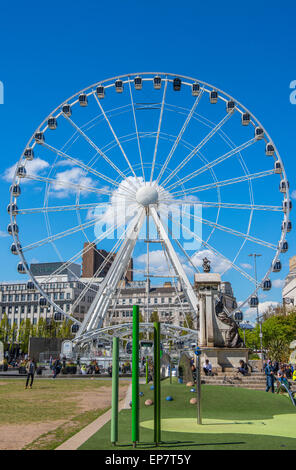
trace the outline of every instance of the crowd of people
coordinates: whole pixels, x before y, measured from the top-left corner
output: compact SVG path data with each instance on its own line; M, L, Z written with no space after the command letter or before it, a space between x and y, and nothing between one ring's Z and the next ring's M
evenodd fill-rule
M290 384L289 380L296 381L296 369L291 365L293 364L280 363L277 361L272 362L271 360L267 360L263 365L263 369L266 376L266 391L267 393L270 389L273 394L275 390L274 384L275 385L276 380L279 384L283 384L290 389Z

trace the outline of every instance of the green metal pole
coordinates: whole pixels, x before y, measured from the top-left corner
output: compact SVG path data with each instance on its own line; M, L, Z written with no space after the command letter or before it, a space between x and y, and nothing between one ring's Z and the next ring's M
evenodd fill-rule
M161 406L160 399L161 394L160 387L160 322L154 322L154 441L157 446L161 441L161 420L160 422L161 411L160 404Z
M201 363L199 354L196 358L196 380L197 400L197 424L201 425L202 424L201 407Z
M112 377L112 404L111 427L111 442L114 446L118 440L118 399L119 377L119 337L113 337L113 346Z
M146 356L146 384L148 384L149 374L149 367L148 360L148 356Z
M133 447L136 447L136 444L139 440L139 307L135 305L133 307L133 328L132 351L132 439Z

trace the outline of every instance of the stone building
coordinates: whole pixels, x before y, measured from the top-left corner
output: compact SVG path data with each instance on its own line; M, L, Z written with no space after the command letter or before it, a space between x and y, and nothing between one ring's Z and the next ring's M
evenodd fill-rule
M289 272L285 279L285 283L282 292L283 304L284 304L287 311L291 309L295 306L296 306L296 256L294 256L289 259Z
M82 278L88 278L90 279L95 277L100 279L105 277L117 253L110 253L103 249L98 249L95 244L96 243L85 242L83 251L82 260ZM131 258L125 277L126 281L133 281L133 259Z
M80 297L84 287L83 283L79 281L81 266L72 264L69 268L63 268L63 263L39 263L31 265L31 270L39 284L40 284L47 295L62 309L69 314L72 310L74 305L73 316L79 320L82 320L94 298L96 286L84 296ZM40 299L42 296L32 282L22 282L0 283L0 319L6 313L10 324L15 323L19 325L24 320L28 318L35 325L40 318L51 319L55 313L52 305L44 306L40 305ZM74 303L81 297L78 304ZM58 274L53 273L58 272Z
M122 323L131 322L133 305L139 305L141 314L144 321L149 321L152 313L157 311L159 320L168 323L188 327L186 316L190 311L188 303L179 283L175 286L170 282L166 282L162 285L150 285L148 297L147 292L148 284L146 280L140 281L133 281L123 280L118 287L105 318L103 327ZM82 321L96 295L99 285L103 278L98 278L95 283L91 282L88 290L84 293L85 285L91 280L87 277L80 277L81 265L75 264L65 267L63 263L37 263L30 266L32 273L47 295L65 312ZM49 321L54 315L54 309L52 305L42 306L40 302L41 295L32 282L22 282L0 283L0 320L5 313L10 323L15 323L19 326L22 321L28 318L35 325L41 317ZM221 291L225 297L227 310L231 311L237 306L230 282L221 282ZM130 277L133 278L132 270Z

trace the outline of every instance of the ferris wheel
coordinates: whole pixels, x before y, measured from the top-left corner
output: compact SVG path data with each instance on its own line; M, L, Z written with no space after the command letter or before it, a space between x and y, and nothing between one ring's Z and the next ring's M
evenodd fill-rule
M147 72L114 77L94 84L80 91L63 102L46 117L29 140L16 166L10 192L10 202L7 209L10 216L8 231L12 236L11 252L21 257L16 269L20 274L27 273L30 277L30 285L41 293L41 305L52 305L56 314L73 320L77 341L92 339L103 326L108 310L120 293L120 282L126 274L132 256L139 262L134 267L134 274L148 283L153 277L172 278L181 305L181 291L185 297L194 322L198 316L196 295L192 287L192 274L200 270L204 257L211 261L211 268L232 284L235 294L239 289L240 306L258 306L258 290L269 291L272 286L272 276L281 270L280 254L289 250L286 235L291 229L289 185L283 163L275 144L263 126L246 107L225 92L200 80L180 75ZM47 293L46 286L66 267L83 288L71 311L66 311ZM92 246L106 248L104 259L99 269L89 278L80 276L73 267ZM37 259L41 262L60 260L63 264L39 284L30 266ZM86 294L93 299L87 314L79 321L75 315L75 307ZM258 277L253 275L247 256L258 249L262 255ZM106 266L111 266L99 284L95 282ZM147 289L147 314L144 321L149 322L149 289ZM143 251L137 251L139 244Z

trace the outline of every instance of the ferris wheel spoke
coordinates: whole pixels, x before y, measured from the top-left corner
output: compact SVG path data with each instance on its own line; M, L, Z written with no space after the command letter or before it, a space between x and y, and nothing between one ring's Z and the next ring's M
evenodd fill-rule
M256 285L256 281L247 273L241 268L234 263L228 258L222 254L208 243L201 238L195 233L193 232L187 227L181 223L177 222L177 220L170 217L168 217L171 222L178 225L179 226L190 234L199 242L215 255L220 259L224 260L228 266L234 269L251 282Z
M247 233L245 233L229 228L231 227L226 227L222 225L208 220L183 211L182 212L182 216L187 216L191 219L198 221L205 225L216 228L220 230L245 239L252 242L266 247L275 250L277 250L277 246L271 243L257 238L252 236Z
M222 181L219 181L205 185L195 187L186 189L176 192L172 192L171 195L176 196L190 194L219 187L221 187L229 185L243 182L265 177L271 175L275 174L274 169L264 171L246 175Z
M155 184L158 184L168 165L186 129L195 111L198 104L199 103L204 92L203 88L199 95L196 99L184 123L172 147L158 176L156 180Z
M92 148L94 148L99 155L121 176L124 180L128 181L131 186L132 186L132 184L127 178L125 174L110 160L107 156L86 134L70 117L66 116L64 116L65 118L79 133L89 144Z
M143 160L141 148L139 135L136 117L135 108L132 91L131 86L131 80L129 80L129 88L131 101L133 114L134 123L136 132L138 149L140 160L141 164L142 172L144 183L146 182L144 168L143 164Z
M108 196L112 195L112 192L97 188L84 185L75 183L72 183L68 181L63 181L63 180L45 177L34 175L26 174L26 179L48 183L50 183L55 186L60 186L66 189L75 189L84 192L91 192L103 195L108 195Z
M183 304L177 288L175 279L173 275L170 275L170 277L172 280L174 287L176 295L178 298L179 304L182 311L183 316L188 328L189 328L187 316L183 307ZM167 252L163 243L161 244L165 255L166 261L170 274L172 273L172 266L170 266L169 257ZM197 269L191 261L190 262L196 272L197 270ZM194 315L192 320L196 320L196 315ZM186 256L190 261L190 258L185 251L186 255Z
M107 116L99 100L96 95L95 93L94 95L95 99L100 108L101 111L117 143L117 144L121 151L130 169L136 180L138 180L138 179L132 166L120 142L118 137L113 128L110 121Z
M182 246L178 239L176 238L173 237L173 234L169 227L165 224L163 223L168 232L172 239L174 238L174 240L178 246L179 248L185 256L188 261L196 272L200 272L199 268L193 264L193 263L190 257L186 251Z
M78 232L83 229L91 227L95 225L99 220L97 217L96 219L92 219L92 220L76 226L64 231L54 235L52 235L22 248L23 253L24 252L39 247L43 245L68 236Z
M103 259L102 263L91 278L89 279L85 285L85 286L77 298L72 305L71 312L72 313L73 313L75 309L79 304L82 299L88 291L89 291L94 279L99 277L99 275L108 264L109 263L113 261L113 256L116 251L124 240L122 238L116 241L116 242L106 257L102 254L104 253L100 253L100 255Z
M113 235L114 231L115 230L121 227L126 222L120 222L117 224L113 225L102 234L98 237L93 240L87 247L80 250L76 253L65 263L52 273L50 275L46 280L45 282L50 282L53 278L56 275L61 273L64 269L68 267L80 258L83 254L88 252L92 247L93 244L97 244L101 242L109 236Z
M204 138L182 161L170 174L162 183L162 187L166 187L168 183L172 178L178 174L178 173L204 146L217 132L230 118L233 114L234 113L227 113L222 119Z
M103 174L97 171L91 167L85 164L79 160L73 157L60 150L59 150L43 141L42 145L49 150L58 155L68 160L87 171L87 172L99 177L99 178L104 180L109 183L117 187L120 186L118 182Z
M177 186L179 186L208 170L225 161L229 158L247 148L257 142L258 141L254 138L250 140L235 148L218 158L206 164L202 167L198 169L174 183L166 188L167 191L171 191L173 189Z
M195 201L175 199L163 198L165 199L160 199L160 202L164 201L163 202L168 205L190 205L194 206L195 205L205 207L216 207L228 209L254 210L265 211L271 211L282 212L283 209L282 206L273 206L267 205L249 204L229 203L205 201L199 200L201 201Z
M155 165L156 158L158 147L159 138L163 115L164 110L166 93L167 89L168 80L166 79L163 93L161 106L160 115L159 119L155 145L153 157L152 164L150 179L150 184L152 183Z
M98 207L106 207L110 206L110 202L103 203L95 202L97 203L82 204L78 204L59 206L45 206L37 208L18 209L18 214L23 215L37 213L55 212L59 212L77 210L87 210Z

